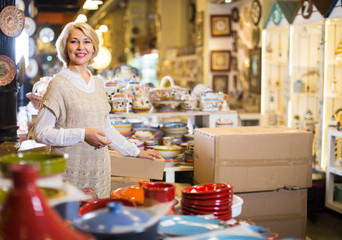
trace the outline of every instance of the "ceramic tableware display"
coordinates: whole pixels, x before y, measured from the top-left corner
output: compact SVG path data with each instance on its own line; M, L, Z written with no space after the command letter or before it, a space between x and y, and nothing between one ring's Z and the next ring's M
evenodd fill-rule
M181 209L183 214L188 215L204 215L211 214L215 216L215 218L222 220L228 220L232 218L233 192L233 186L228 183L213 183L209 184L202 184L196 185L186 188L182 190Z
M188 132L188 129L186 124L181 122L168 122L170 123L165 123L162 128L162 132L163 131L165 136L180 137L181 137Z
M11 154L5 155L0 157L0 167L1 171L4 176L8 177L10 172L10 166L15 163L26 164L34 164L39 166L39 170L38 173L39 177L46 177L51 176L62 173L66 170L67 160L67 155L57 153L37 152L33 152L29 153L23 153Z
M120 90L121 89L117 89L115 94L113 95L112 100L112 112L116 113L120 113L125 112L125 103L126 101L123 95Z
M82 234L70 229L66 225L56 212L51 209L42 193L36 185L37 167L33 165L27 165L15 164L11 166L11 175L14 185L8 193L3 204L0 215L0 227L1 237L4 239L18 240L23 239L71 239L75 240L88 239L94 239L89 236Z
M192 95L190 89L187 94L181 96L181 108L186 111L190 111L197 110L198 108L198 104L197 97L194 95Z
M75 228L85 232L90 233L95 236L97 240L133 240L142 239L157 240L158 238L157 230L159 221L152 221L152 218L150 214L142 209L123 206L122 203L114 202L110 202L106 207L93 212L87 213L74 221L74 226ZM65 237L60 239L66 239Z
M40 108L42 99L47 89L48 84L51 79L50 77L41 77L39 81L35 83L32 89L32 92L27 93L26 96L32 103L34 107L34 108L38 110Z
M136 113L148 113L150 110L152 106L151 101L150 103L149 95L147 92L143 91L139 91L137 92L136 93L133 102L133 111Z
M201 96L201 100L200 107L202 111L209 112L215 112L219 111L220 97L220 95L210 89L208 89L202 93Z
M174 184L165 182L151 182L149 183L144 183L142 186L144 193L144 206L147 207L152 206L156 204L168 202L174 202L175 198L175 190L176 188ZM174 204L167 214L168 215L174 215Z
M11 83L13 80L16 74L16 67L12 59L8 57L5 55L0 55L0 86L5 86Z
M140 81L141 75L139 70L138 69L126 64L123 64L118 66L113 70L114 80L114 81L119 83L119 85L121 85L128 88L131 81L131 87L133 83L141 82Z
M135 202L128 199L118 198L101 198L103 199L98 199L87 203L79 208L79 216L82 216L87 213L95 211L106 207L108 203L113 202L118 202L123 204L123 206L137 207L135 206L137 206Z
M7 6L2 9L2 10L0 14L0 27L2 31L6 36L11 37L15 37L19 35L21 33L25 26L25 16L24 12L14 6Z
M185 89L183 89L175 85L174 82L173 78L169 76L166 76L162 78L162 79L159 87L154 88L152 91L156 93L158 97L158 100L175 100L179 99L182 93L185 93ZM166 84L168 83L169 85Z
M139 185L135 185L119 188L113 190L110 195L111 197L112 198L127 199L134 202L137 206L143 206L144 202L144 191L142 187L145 183L149 183L148 182L147 180L141 180L140 182L139 180Z

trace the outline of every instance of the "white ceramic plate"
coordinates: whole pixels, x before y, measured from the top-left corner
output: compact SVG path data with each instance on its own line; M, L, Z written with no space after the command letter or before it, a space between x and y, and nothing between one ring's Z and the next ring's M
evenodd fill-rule
M25 29L26 33L30 36L32 36L36 29L36 25L33 19L29 17L25 17Z
M33 38L29 38L29 57L33 57L35 54L36 44L34 39Z
M38 72L38 64L36 60L32 58L29 59L29 64L27 68L26 67L26 71L25 73L28 78L32 78L36 77L36 76Z
M16 4L15 2L17 8L21 10L22 11L26 10L25 9L25 4L23 0L16 0Z
M0 27L2 31L5 35L9 37L13 37L17 36L21 33L24 28L25 18L24 12L14 6L8 6L4 8L3 9L0 14Z
M39 34L39 36L42 42L44 43L48 43L52 41L54 39L55 35L54 31L50 28L48 27L46 27L42 29L41 30Z

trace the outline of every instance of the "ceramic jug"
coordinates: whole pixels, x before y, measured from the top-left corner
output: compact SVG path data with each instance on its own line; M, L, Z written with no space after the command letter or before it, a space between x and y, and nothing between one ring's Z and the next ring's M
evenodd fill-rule
M69 239L77 240L94 239L92 237L84 235L69 228L60 217L48 204L43 194L36 184L37 173L38 171L37 166L28 164L13 164L11 167L12 178L14 186L10 190L7 195L3 204L0 215L0 239L9 239L13 240L30 239L48 239L52 240Z
M150 103L149 95L147 92L143 91L140 91L135 94L135 95L133 103L133 111L136 113L145 113L149 112L152 106L151 101Z
M121 113L125 111L125 99L123 95L118 88L116 92L113 96L112 101L112 111L115 113Z

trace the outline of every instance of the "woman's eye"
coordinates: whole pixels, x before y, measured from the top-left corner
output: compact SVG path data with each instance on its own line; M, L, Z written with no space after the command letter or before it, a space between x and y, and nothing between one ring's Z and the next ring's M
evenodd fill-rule
M73 43L77 43L77 41L76 40L72 40L69 42Z

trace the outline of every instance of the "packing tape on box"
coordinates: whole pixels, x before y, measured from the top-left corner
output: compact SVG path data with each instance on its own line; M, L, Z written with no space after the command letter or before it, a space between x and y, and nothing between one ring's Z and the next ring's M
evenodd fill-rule
M310 159L310 164L308 164L308 159L298 158L299 159L292 158L290 159L222 159L216 162L212 161L213 162L215 166L219 166L238 167L265 167L270 166L268 167L279 166L295 166L306 165L311 166L311 161Z

